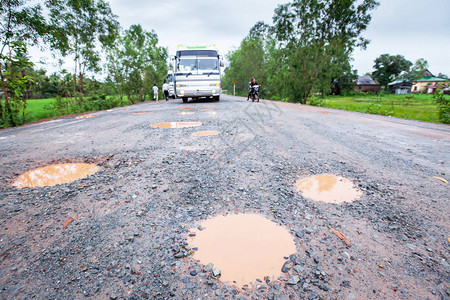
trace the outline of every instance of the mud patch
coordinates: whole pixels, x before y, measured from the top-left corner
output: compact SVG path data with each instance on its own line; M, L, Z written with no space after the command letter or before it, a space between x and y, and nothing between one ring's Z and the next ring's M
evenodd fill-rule
M97 117L97 115L93 114L89 115L84 115L76 117L76 119L84 119Z
M100 169L97 165L82 163L68 163L66 164L52 165L40 168L24 173L17 178L12 185L18 188L53 186L74 181L80 179L88 177Z
M356 189L351 181L345 178L329 174L324 174L299 180L295 184L298 191L306 198L315 201L338 204L356 201L362 194L362 192Z
M286 229L257 214L240 214L236 215L220 216L201 222L202 231L194 229L195 237L189 238L189 243L192 248L198 248L193 257L205 265L210 263L221 270L221 280L242 285L254 282L258 279L263 280L265 276L274 277L281 275L281 270L287 256L296 252L296 247L292 236Z
M180 128L195 127L200 126L203 124L200 122L166 122L164 123L159 123L151 125L152 128Z
M201 137L210 136L214 136L220 134L218 131L201 131L193 133L193 135L198 136L203 136Z

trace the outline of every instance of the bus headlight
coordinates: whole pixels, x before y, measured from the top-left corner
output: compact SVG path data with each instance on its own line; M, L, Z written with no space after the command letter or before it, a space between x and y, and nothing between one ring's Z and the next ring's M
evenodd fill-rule
M212 89L212 93L215 94L216 93L216 89Z
M180 94L183 95L184 95L185 91L184 90L180 90Z

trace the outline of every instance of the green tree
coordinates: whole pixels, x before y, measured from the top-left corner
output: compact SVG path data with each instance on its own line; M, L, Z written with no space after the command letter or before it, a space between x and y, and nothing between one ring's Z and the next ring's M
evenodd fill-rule
M86 71L100 71L100 50L98 46L99 42L103 48L108 48L113 46L119 30L119 24L117 20L117 16L113 14L108 2L101 0L47 0L46 3L50 10L50 14L52 33L52 46L60 51L63 56L72 55L74 60L73 87L75 94L77 87L77 72L79 76L79 92L83 96L84 86L84 75Z
M229 62L229 66L225 70L225 74L223 78L223 85L229 90L233 90L233 80L236 80L236 92L241 94L248 91L248 84L253 76L255 77L259 83L266 83L265 64L265 54L263 41L261 37L257 36L252 36L250 35L242 41L239 48L227 54L227 58Z
M403 72L409 72L411 67L413 64L401 55L395 55L383 54L375 59L373 67L375 71L372 74L373 78L386 88L387 88L388 84L397 78Z
M149 32L145 31L140 25L133 25L127 30L125 30L124 34L118 41L118 46L109 50L108 55L108 80L117 86L117 91L121 98L125 93L128 97L128 100L132 103L145 100L145 96L150 93L153 84L159 85L163 81L167 74L168 69L166 61L168 56L166 47L157 46L158 40L157 34L153 31Z
M371 19L369 12L377 7L378 3L374 0L365 0L361 1L351 0L296 0L291 3L280 5L275 9L275 14L273 18L274 24L272 31L277 38L283 59L279 60L285 63L279 69L287 81L289 96L294 101L298 99L304 104L317 84L319 77L322 81L331 82L333 75L328 75L326 68L333 65L333 60L340 60L353 51L354 47L366 47L368 41L360 35L366 29ZM356 7L355 3L359 3Z
M42 10L39 4L29 5L30 1L22 0L2 0L0 7L0 69L1 87L3 92L4 102L4 108L0 100L0 121L3 123L9 122L11 126L17 125L14 119L15 112L12 106L16 105L10 101L17 101L17 96L25 81L28 82L32 77L21 77L22 71L17 72L17 67L30 67L29 62L26 56L26 48L25 43L32 44L38 43L39 39L47 36L48 27L42 14Z
M411 71L406 74L405 77L410 81L414 81L423 77L429 66L428 67L428 62L423 58L419 58L421 59L416 60L414 64L411 69Z

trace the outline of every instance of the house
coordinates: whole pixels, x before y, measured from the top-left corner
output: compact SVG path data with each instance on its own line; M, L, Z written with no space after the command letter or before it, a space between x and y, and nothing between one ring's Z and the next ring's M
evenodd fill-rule
M426 93L433 94L436 90L438 84L441 83L448 81L448 79L439 78L434 76L429 70L426 70L424 74L421 78L414 81L411 90L411 92L416 93Z
M397 80L388 84L388 89L391 93L398 94L407 94L411 92L411 89L412 83L408 81L404 80Z
M380 92L381 88L381 85L376 83L370 76L359 76L357 80L357 84L355 88L354 89L355 92L371 92L376 93Z

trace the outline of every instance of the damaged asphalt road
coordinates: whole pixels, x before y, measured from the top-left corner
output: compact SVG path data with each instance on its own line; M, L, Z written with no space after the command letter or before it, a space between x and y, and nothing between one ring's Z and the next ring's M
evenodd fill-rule
M242 98L223 95L221 102L198 102L183 104L180 99L157 103L151 102L96 113L89 118L79 119L69 117L0 131L0 299L79 299L84 298L107 299L212 299L441 299L450 297L449 254L450 245L449 194L450 126L270 101L251 103ZM216 216L250 212L263 216L289 231L296 246L296 252L286 256L276 277L259 278L246 286L220 281L220 267L198 262L188 241L203 221ZM320 174L333 174L351 180L362 195L357 201L340 204L313 201L302 196L295 187L296 180ZM90 163L100 167L99 171L86 178L50 187L17 188L12 185L17 176L35 168L62 163ZM180 128L154 128L150 125L164 122L201 122L201 126ZM217 132L213 135L195 133L200 131Z

